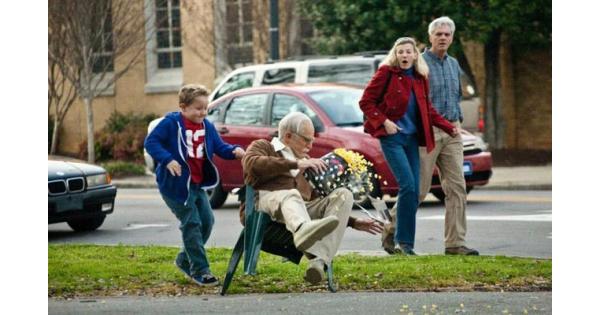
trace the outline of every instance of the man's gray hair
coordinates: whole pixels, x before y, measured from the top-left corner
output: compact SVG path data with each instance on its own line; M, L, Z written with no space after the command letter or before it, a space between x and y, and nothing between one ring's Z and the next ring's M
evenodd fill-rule
M308 116L301 112L293 112L286 114L279 123L279 127L278 129L279 133L278 137L282 138L287 131L292 133L299 134L301 128L304 123L309 123L312 127L312 121Z
M454 34L455 30L455 25L453 20L446 16L442 16L432 21L429 25L428 31L429 35L433 35L436 29L444 25L447 25L450 29L452 35Z

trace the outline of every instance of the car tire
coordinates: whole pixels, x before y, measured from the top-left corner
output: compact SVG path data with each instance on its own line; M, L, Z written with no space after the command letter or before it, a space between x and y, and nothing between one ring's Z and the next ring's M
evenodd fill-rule
M213 210L216 209L221 208L224 204L228 196L228 192L225 192L222 187L220 183L215 187L216 188L207 191L207 195L208 194L211 207Z
M439 189L437 189L431 190L431 192L440 202L444 203L445 198L445 194L441 188ZM467 186L466 189L467 194L472 190L473 186Z
M379 181L375 177L371 177L371 182L373 186L373 188L370 194L368 194L372 197L377 198L382 198L382 194ZM367 209L372 208L372 205L370 200L365 195L364 197L359 199L355 200L357 204ZM376 174L373 169L369 166L368 172L372 174Z
M75 231L91 231L95 230L100 227L103 223L106 217L107 216L104 215L95 217L90 218L80 219L75 219L67 221L67 224Z

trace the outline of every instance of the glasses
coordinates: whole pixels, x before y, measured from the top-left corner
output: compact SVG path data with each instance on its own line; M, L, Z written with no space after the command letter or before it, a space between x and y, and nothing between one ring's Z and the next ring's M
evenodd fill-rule
M307 144L313 143L314 139L313 137L307 137L298 133L293 133L293 134L298 136L299 137Z

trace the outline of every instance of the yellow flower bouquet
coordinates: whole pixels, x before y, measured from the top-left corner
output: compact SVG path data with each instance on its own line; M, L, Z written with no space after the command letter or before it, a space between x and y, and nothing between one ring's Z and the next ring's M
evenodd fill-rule
M328 168L324 173L317 173L311 170L307 170L304 175L308 180L311 185L320 195L325 196L332 192L335 188L343 187L347 188L353 193L355 198L359 198L359 196L369 194L373 190L372 179L376 179L378 175L371 173L372 163L366 160L363 155L353 151L340 148L338 148L320 158L327 164Z

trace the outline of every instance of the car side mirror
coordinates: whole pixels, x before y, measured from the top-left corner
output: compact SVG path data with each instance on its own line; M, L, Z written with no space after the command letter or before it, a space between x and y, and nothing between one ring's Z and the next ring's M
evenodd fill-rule
M324 127L322 123L319 119L313 118L312 120L315 131L315 133L319 133L324 131Z

